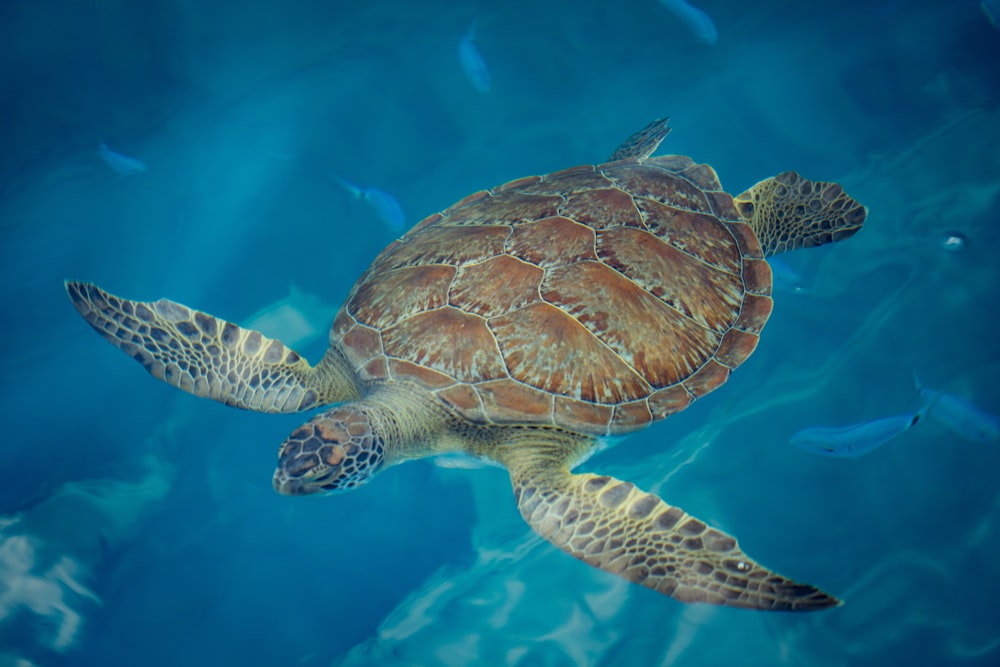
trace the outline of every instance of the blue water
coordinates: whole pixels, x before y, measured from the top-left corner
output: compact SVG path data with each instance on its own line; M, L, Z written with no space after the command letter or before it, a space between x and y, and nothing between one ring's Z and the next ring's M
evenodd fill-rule
M905 1L811 3L783 0L694 2L718 27L714 45L661 2L396 2L133 0L9 0L0 4L0 269L3 311L0 395L6 434L0 446L0 665L531 665L1000 665L1000 441L972 442L933 418L857 460L816 456L788 443L800 428L858 423L918 409L912 371L927 385L970 401L984 414L1000 415L1000 219L1000 33L976 2ZM322 355L327 325L355 279L395 233L375 208L338 185L330 173L395 197L412 223L471 192L522 176L602 160L632 131L665 114L675 128L661 149L712 164L731 193L787 168L839 183L871 209L867 228L849 242L781 257L797 283L777 286L774 311L757 352L720 391L585 464L629 480L735 535L754 558L845 599L844 607L814 614L770 614L679 603L576 562L534 536L520 519L503 470L442 468L423 461L392 468L355 493L327 498L287 498L269 485L277 447L302 417L249 414L189 396L151 379L82 322L63 293L64 278L91 280L131 299L169 298L283 335L313 361ZM475 45L490 73L485 94L463 74L457 46L475 20ZM97 154L101 143L147 168L122 177ZM967 240L957 253L942 247L952 231Z

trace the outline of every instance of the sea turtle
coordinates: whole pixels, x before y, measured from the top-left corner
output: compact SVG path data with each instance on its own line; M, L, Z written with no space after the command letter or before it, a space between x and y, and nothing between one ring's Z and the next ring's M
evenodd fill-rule
M650 157L669 130L661 119L628 138L606 162L518 180L472 195L427 218L388 246L360 278L333 322L328 351L315 367L277 340L168 300L140 302L118 298L89 283L67 282L66 289L79 313L101 334L160 379L193 394L257 412L289 413L335 404L293 431L281 447L272 485L281 493L293 495L343 491L363 485L378 471L410 459L460 451L506 467L520 513L535 531L559 548L592 565L681 600L774 610L815 610L839 604L833 596L773 573L744 555L735 539L628 483L606 475L570 471L610 437L633 432L682 409L718 386L752 353L771 310L771 273L765 256L848 238L862 226L868 212L836 184L806 180L792 171L764 180L735 198L723 192L713 168L680 156Z

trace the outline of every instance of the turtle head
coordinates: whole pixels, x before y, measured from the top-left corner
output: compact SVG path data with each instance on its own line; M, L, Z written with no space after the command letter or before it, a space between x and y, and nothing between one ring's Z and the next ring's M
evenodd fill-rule
M317 416L294 431L281 446L278 464L273 477L274 488L280 493L288 495L305 495L346 491L365 484L384 464L383 442L374 431L365 410L359 406L344 405Z

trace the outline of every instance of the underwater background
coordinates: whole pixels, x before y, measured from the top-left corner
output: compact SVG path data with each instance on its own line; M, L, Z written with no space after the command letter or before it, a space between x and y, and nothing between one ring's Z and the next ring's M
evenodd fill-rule
M1000 439L1000 316L1000 2L891 0L815 3L785 0L421 2L128 0L7 0L0 4L0 288L2 295L0 394L5 435L0 448L0 667L179 665L1000 665ZM720 390L583 465L631 481L738 537L747 553L771 568L839 596L845 606L812 614L769 613L683 604L579 563L535 536L520 518L504 470L454 468L425 460L390 469L359 490L334 497L279 497L269 484L278 446L305 417L247 413L184 394L151 378L87 327L64 294L63 279L89 280L130 299L169 298L275 335L316 362L336 309L373 257L406 227L475 191L524 176L602 160L630 133L665 115L674 128L660 149L713 165L733 194L787 168L841 184L871 210L864 230L847 242L778 257L774 309L756 352ZM925 409L931 388L951 402L863 456L826 456L789 442L806 427L860 425Z

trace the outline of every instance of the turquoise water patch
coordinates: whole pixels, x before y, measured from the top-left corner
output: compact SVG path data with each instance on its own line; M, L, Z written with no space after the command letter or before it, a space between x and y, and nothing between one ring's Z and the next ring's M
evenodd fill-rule
M7 3L0 9L3 152L0 156L0 271L4 309L0 385L7 436L0 448L0 665L802 665L994 665L1000 663L998 533L1000 444L993 435L1000 410L1000 267L996 229L1000 192L1000 37L991 3L894 0L813 5L785 0L597 3L197 2L190 0L82 0L53 3ZM774 614L680 603L570 559L531 532L520 516L504 470L415 462L392 468L351 494L314 498L278 496L269 485L279 444L310 415L261 415L198 399L153 380L90 331L64 295L63 280L87 280L134 300L168 298L281 338L314 363L324 355L330 322L357 278L399 231L471 193L521 177L601 161L630 133L665 115L673 129L659 150L711 164L732 194L785 169L839 183L870 210L864 230L845 243L782 255L771 317L755 352L719 391L586 461L581 469L626 479L737 537L748 554L782 573L843 598L844 606L813 614ZM802 429L869 423L922 409L914 371L925 386L955 399L857 459L818 456L789 442Z

